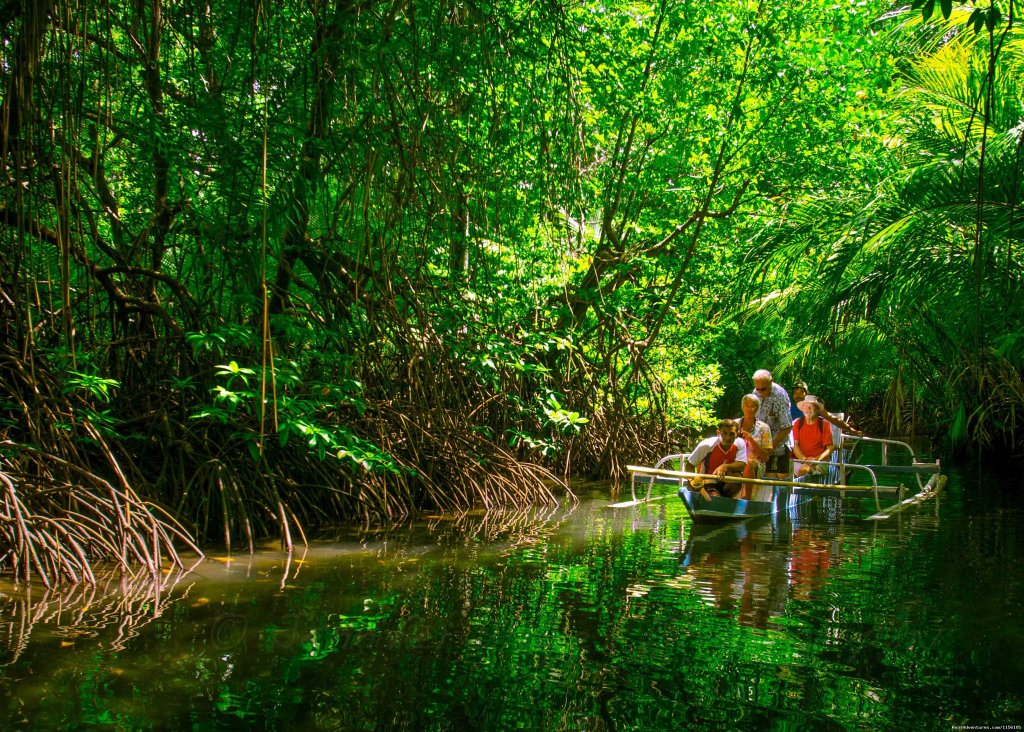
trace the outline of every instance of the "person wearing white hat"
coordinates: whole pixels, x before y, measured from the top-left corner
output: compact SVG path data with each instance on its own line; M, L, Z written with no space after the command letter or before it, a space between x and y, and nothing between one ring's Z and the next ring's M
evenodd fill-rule
M824 405L816 396L808 394L798 405L804 415L793 423L793 452L797 462L794 467L797 477L813 473L823 472L825 466L805 463L800 461L827 461L831 456L835 448L833 444L831 428L821 416L819 410L824 411Z
M842 418L829 412L822 401L818 398L818 415L825 421L835 425L847 433L858 436L863 435L862 431L855 428L848 422ZM793 389L793 406L796 412L793 416L795 420L801 417L802 413L799 408L799 403L805 399L807 395L807 385L803 382L799 382Z

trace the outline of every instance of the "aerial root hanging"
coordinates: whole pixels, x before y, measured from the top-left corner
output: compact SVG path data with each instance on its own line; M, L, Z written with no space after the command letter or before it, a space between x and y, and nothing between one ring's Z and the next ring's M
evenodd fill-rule
M417 408L409 404L395 405L381 409L381 417L393 430L389 436L394 445L382 444L394 453L404 452L400 446L410 446L404 457L415 472L394 482L403 484L402 496L410 496L412 481L416 481L424 490L430 504L443 511L457 511L473 507L522 506L536 504L556 505L559 500L553 488L574 499L566 485L545 467L520 461L500 445L473 429L473 425L461 423L459 416L445 410Z

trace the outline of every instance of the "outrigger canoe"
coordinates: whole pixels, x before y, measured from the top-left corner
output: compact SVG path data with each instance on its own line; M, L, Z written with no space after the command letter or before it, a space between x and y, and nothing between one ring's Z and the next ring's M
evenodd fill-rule
M835 444L842 445L836 461L803 461L825 466L826 470L819 474L801 477L760 479L731 477L722 478L723 482L753 484L752 494L748 499L731 498L691 489L689 480L696 477L716 479L710 475L667 469L665 465L676 459L685 464L686 454L664 456L654 467L630 466L633 501L614 505L624 506L657 499L651 496L653 485L671 485L678 488L678 494L694 522L733 520L774 514L797 506L817 496L864 496L873 498L877 513L869 518L878 519L887 518L893 511L911 502L902 500L908 488L902 484L890 485L878 482L878 474L915 475L919 490L918 497L930 495L940 489L945 480L940 474L940 462L919 462L909 443L843 434L833 425ZM881 446L881 462L872 464L852 462L859 447L873 443ZM888 461L893 451L908 453L909 464L893 464ZM868 484L851 484L846 479L852 472L866 475ZM885 510L881 508L881 497L895 497L897 506ZM647 486L646 498L637 499L637 484Z

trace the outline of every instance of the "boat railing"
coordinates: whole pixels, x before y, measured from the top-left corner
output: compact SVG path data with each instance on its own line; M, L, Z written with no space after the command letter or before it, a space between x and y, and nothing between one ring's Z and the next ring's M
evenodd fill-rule
M801 464L825 466L831 468L838 468L842 477L835 489L843 492L849 488L846 485L845 474L847 470L861 470L867 473L870 479L870 483L877 509L881 511L879 496L879 485L877 475L872 466L850 463L843 461L831 461L799 460ZM794 476L794 481L799 482L800 478ZM809 478L814 477L812 473L812 475L805 476ZM894 489L899 493L899 488ZM800 490L798 486L796 490Z
M938 460L934 462L919 462L913 448L904 441L843 433L834 425L833 439L840 448L837 452L838 461L818 461L804 460L803 463L823 465L828 467L829 481L837 485L835 490L842 493L848 490L870 490L874 497L876 506L880 506L879 491L896 492L900 497L905 489L902 484L898 486L879 485L877 472L914 474L920 490L926 490L923 475L940 473L940 464ZM880 444L882 451L881 464L852 463L860 444ZM678 453L664 456L655 465L653 471L667 472L662 467L673 460L680 460L680 467L685 467L685 461L691 453ZM865 471L870 479L870 486L849 486L846 475L851 471ZM895 465L890 463L891 451L902 449L909 455L910 465ZM641 478L648 486L643 502L650 499L656 475L650 474ZM638 476L634 471L631 481L632 501L637 502L636 487ZM672 473L671 480L683 486L683 478L673 471L667 471ZM823 493L829 489L808 487L805 491Z
M805 460L801 463L825 466L831 469L839 469L845 477L845 471L853 471L860 470L866 472L870 480L870 488L876 504L876 508L880 510L879 490L880 488L875 470L870 466L850 463L843 461L819 461ZM680 466L684 467L685 460L689 457L690 453L680 453L665 456L659 459L645 480L641 478L647 485L647 492L642 501L649 501L656 477L655 470L664 472L663 467L672 460L680 460ZM632 471L631 482L631 497L634 502L638 501L636 491L637 473ZM791 484L801 490L796 484L801 480L794 476ZM823 489L814 489L807 487L804 492L819 492ZM851 487L835 488L841 492L854 489ZM681 487L685 478L676 473ZM884 486L889 490L899 491L898 487ZM865 486L859 490L867 491L869 486ZM845 485L845 479L838 482Z
M842 433L840 445L853 444L850 448L841 452L841 461L849 466L861 444L877 444L881 446L881 462L877 464L868 464L874 469L887 472L908 473L914 474L918 484L918 489L924 490L925 483L922 479L922 474L937 473L940 469L940 464L938 460L934 462L919 462L911 445L904 441L847 434ZM910 465L895 465L890 462L890 452L891 448L901 448L909 455ZM845 482L845 473L840 466L841 482Z
M681 465L684 460L689 457L690 453L682 453L678 454L674 454L668 455L659 459L655 465L655 469L659 469L666 463L672 460L679 459Z
M689 457L690 453L669 454L658 460L653 470L660 470L668 462L679 458L681 467L685 467L684 461ZM647 493L643 500L644 502L649 501L655 481L655 475L651 474L647 480ZM632 472L630 485L631 489L631 497L633 502L637 502L636 489L637 476L635 472ZM680 485L682 485L682 479L680 479Z

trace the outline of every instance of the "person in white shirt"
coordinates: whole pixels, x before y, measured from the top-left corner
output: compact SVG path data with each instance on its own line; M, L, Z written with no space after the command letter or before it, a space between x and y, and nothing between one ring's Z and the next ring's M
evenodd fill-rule
M728 475L741 476L746 468L748 459L745 441L737 439L739 432L738 424L732 419L724 419L719 422L716 435L700 442L687 459L685 467L688 471L721 477ZM731 498L743 488L740 483L726 483L712 479L694 478L689 481L690 490L699 491L705 488L709 494L718 492Z

